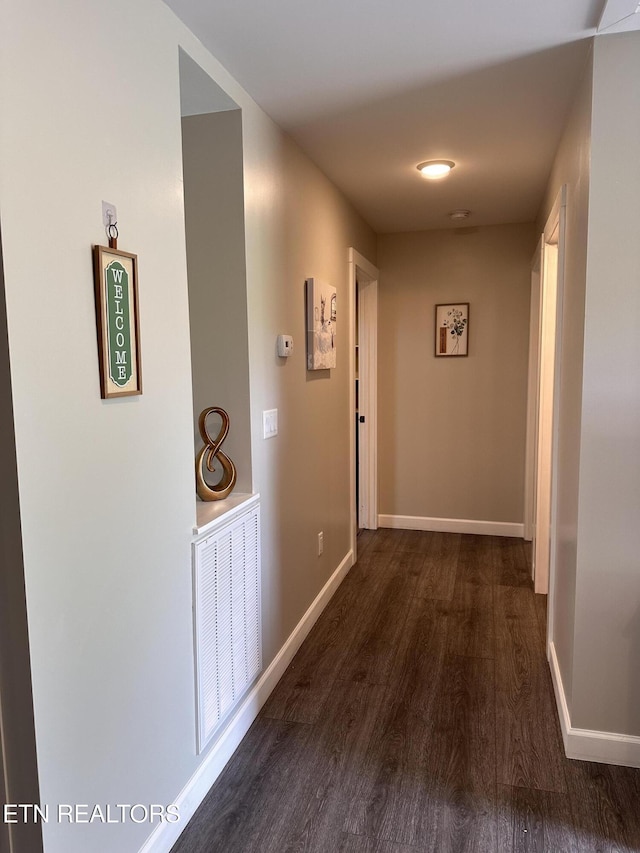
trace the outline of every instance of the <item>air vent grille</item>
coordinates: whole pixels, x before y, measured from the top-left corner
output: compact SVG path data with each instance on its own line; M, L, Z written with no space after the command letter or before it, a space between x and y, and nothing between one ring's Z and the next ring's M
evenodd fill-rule
M220 724L242 697L259 673L262 665L260 618L259 506L255 504L251 509L194 544L194 598L198 752L203 750Z

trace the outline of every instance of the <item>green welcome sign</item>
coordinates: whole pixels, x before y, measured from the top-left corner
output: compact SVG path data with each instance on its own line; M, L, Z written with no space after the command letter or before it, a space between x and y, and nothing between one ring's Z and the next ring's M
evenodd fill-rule
M142 394L137 297L137 256L112 248L96 246L94 250L94 264L101 386L101 396L104 398Z
M131 378L132 374L132 356L130 326L129 275L126 270L120 262L114 261L107 266L106 273L106 286L107 300L106 304L108 332L109 376L112 382L120 388L124 387Z

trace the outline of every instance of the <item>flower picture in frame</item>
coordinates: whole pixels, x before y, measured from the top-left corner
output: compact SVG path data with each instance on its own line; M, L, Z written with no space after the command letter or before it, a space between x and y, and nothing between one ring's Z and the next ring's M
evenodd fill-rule
M469 303L451 303L449 304L439 304L435 306L435 357L468 356L469 320Z

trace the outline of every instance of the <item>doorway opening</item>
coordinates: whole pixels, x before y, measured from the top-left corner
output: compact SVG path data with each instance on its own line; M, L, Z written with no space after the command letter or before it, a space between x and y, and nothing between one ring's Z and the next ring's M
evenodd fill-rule
M36 804L40 801L26 596L22 543L14 419L2 244L0 238L0 427L4 439L0 448L0 551L3 561L0 577L0 799L3 804ZM0 852L35 853L43 850L41 822L18 821L0 820Z
M549 594L549 614L548 625L552 623L551 617L556 544L556 494L559 379L560 372L562 307L564 278L564 248L566 209L566 187L563 187L551 211L532 263L532 278L526 468L525 521L525 538L532 541L532 569L535 593Z
M367 529L376 530L378 525L377 464L377 353L378 269L354 249L350 249L349 264L351 330L350 335L350 411L352 418L350 429L351 439L351 520L352 538L351 545L355 560L357 556L357 535L359 530Z
M224 448L237 467L236 494L252 492L247 296L245 247L242 113L237 103L219 87L197 63L180 50L180 79L186 251L190 331L193 400L194 456L203 444L198 425L200 412L212 406L219 406L228 413L231 426ZM211 506L196 500L196 519L198 526L208 519Z

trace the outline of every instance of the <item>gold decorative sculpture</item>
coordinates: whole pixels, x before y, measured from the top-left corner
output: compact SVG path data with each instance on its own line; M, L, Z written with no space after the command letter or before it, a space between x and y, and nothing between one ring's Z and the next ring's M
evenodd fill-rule
M220 449L227 436L229 428L229 417L226 411L218 407L209 407L201 412L199 419L199 430L205 446L197 454L195 466L196 470L196 486L198 496L204 501L222 500L229 496L236 484L237 474L235 466L231 459L224 453ZM205 481L204 470L204 463L209 472L215 472L214 462L216 458L223 469L222 479L215 485L211 486ZM206 422L209 415L214 413L218 414L222 421L220 430L214 441L207 430Z

